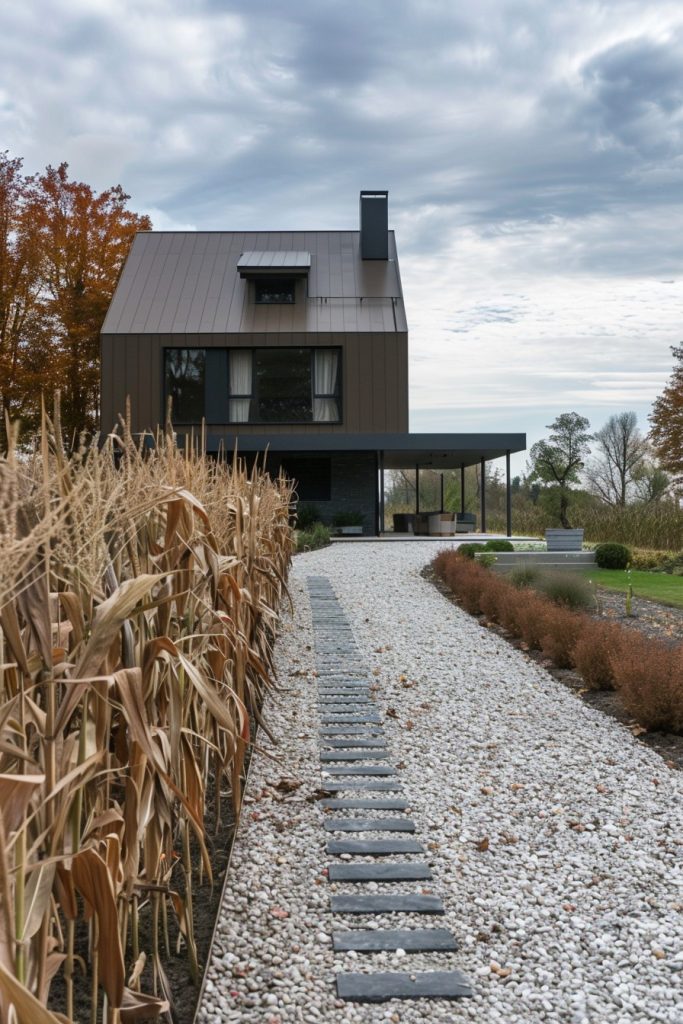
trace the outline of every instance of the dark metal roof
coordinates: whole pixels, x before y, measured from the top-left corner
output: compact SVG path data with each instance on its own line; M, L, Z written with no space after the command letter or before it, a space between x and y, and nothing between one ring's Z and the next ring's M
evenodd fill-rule
M404 469L416 466L447 469L478 464L483 457L487 461L505 456L509 450L510 454L526 450L526 434L522 433L392 434L305 434L301 433L264 435L234 434L211 434L207 435L207 450L215 452L221 449L229 453L237 446L238 453L250 453L268 450L274 454L291 453L324 454L372 452L383 452L385 469Z
M276 272L284 272L289 275L300 274L307 274L311 265L311 254L306 251L279 251L251 251L242 253L237 263L237 268L242 277L266 275Z
M389 232L389 260L361 260L359 231L299 231L295 232L139 232L134 239L101 332L106 335L135 334L195 334L321 332L403 332L407 330L394 234ZM258 253L311 254L306 298L286 306L260 306L248 301L249 283L241 278L238 264L243 254Z

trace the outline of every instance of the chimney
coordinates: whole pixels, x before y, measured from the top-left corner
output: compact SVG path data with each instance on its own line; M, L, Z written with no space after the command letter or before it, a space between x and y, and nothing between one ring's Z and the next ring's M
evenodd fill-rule
M366 260L388 260L388 191L360 191L360 237L361 259Z

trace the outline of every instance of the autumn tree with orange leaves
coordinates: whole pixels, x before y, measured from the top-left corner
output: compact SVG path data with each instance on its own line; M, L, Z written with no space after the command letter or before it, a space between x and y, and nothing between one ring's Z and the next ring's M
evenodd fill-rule
M678 478L683 480L683 342L671 350L675 360L674 369L668 382L662 393L653 403L653 411L649 418L651 423L650 439L663 468Z
M62 423L66 439L96 428L99 403L99 333L125 257L136 231L151 229L151 221L126 209L129 196L117 185L98 194L87 184L69 180L66 162L55 168L48 166L42 175L24 176L21 159L12 159L0 153L0 404L9 418L21 418L27 428L36 425L42 394L49 403L58 388L62 397Z

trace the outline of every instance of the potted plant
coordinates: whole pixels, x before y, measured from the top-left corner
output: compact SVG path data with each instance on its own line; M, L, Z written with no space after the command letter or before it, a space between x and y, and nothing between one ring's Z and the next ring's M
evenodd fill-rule
M337 533L341 535L362 535L363 529L364 517L362 513L355 511L337 513L333 518L332 523L335 528Z

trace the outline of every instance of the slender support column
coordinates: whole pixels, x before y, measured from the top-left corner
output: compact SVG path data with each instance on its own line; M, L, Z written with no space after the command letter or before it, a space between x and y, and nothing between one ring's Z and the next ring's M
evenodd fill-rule
M378 450L375 453L375 490L374 531L376 536L380 535L381 524L380 501L380 454Z
M443 470L440 475L440 512L443 513L444 511L444 475Z
M386 528L385 523L385 478L384 455L383 449L379 454L380 469L379 526L379 530L380 534L384 533Z
M460 469L461 470L460 475L461 504L461 514L464 514L466 510L465 503L465 467L462 463Z
M506 512L507 534L508 538L512 536L512 513L511 490L510 452L510 450L506 450Z
M486 505L485 484L486 480L485 473L485 460L482 456L480 467L481 476L480 479L480 502L481 524L481 532L486 534Z
M416 515L420 513L420 500L419 477L419 464L416 464L415 471L416 500Z

